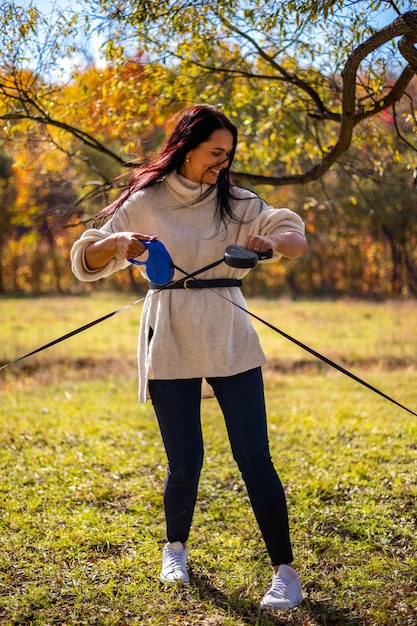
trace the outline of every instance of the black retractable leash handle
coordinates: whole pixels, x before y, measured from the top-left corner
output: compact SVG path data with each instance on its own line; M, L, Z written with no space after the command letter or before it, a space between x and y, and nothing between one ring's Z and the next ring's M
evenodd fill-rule
M148 278L159 287L152 293L158 293L168 286L172 284L173 270L177 269L188 279L192 279L199 282L198 275L224 262L231 267L240 268L254 268L258 261L273 257L273 251L269 250L265 252L253 252L236 245L231 245L226 248L223 258L193 272L189 273L174 264L165 248L159 241L144 241L148 248L148 260L144 262L138 262L132 259L127 259L132 263L146 265ZM207 287L219 296L290 341L337 370L404 410L417 417L417 413L407 407L330 359L253 313L238 304L221 293L211 288ZM0 367L0 371L33 355L57 344L143 301L146 296L88 323ZM179 279L176 283L184 279Z

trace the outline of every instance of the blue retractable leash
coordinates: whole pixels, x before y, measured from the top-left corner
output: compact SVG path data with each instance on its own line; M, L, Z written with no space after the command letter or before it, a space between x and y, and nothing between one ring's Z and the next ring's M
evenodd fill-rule
M262 253L256 253L235 245L231 245L226 248L223 258L191 273L186 272L174 264L169 253L159 240L141 241L148 249L148 258L144 261L138 261L134 259L127 259L134 265L145 265L148 278L155 285L159 287L154 293L160 292L172 282L175 268L184 275L184 277L199 282L198 275L224 262L231 267L242 268L253 268L261 260L272 257L272 250ZM219 296L314 356L404 410L417 417L417 413L407 407L335 362L319 353L307 345L254 314L214 289L207 287ZM31 352L0 367L0 371L5 368L67 339L143 301L146 296L80 327Z
M140 242L148 248L148 258L144 261L138 261L132 258L126 259L131 263L137 265L146 265L146 273L150 281L157 286L163 286L172 281L174 273L174 268L171 257L164 245L158 240L143 240Z

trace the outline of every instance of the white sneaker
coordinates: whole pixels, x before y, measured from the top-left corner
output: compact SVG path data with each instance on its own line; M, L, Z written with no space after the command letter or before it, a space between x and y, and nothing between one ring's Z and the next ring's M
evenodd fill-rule
M260 608L269 608L278 610L283 609L293 608L299 605L303 599L301 588L301 581L296 571L289 565L281 564L277 573L273 575L272 583L271 587L262 600L260 604Z
M178 582L185 583L189 583L189 577L186 567L186 563L188 555L188 549L183 547L182 542L176 542L164 545L163 552L162 567L160 577L160 581L164 583L173 583Z

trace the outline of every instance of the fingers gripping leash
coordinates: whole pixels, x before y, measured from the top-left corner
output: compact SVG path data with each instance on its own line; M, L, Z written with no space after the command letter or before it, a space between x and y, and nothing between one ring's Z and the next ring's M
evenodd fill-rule
M151 282L161 287L172 281L174 273L174 268L171 257L163 244L158 240L143 240L141 243L147 247L148 251L148 258L144 261L140 261L130 258L127 260L131 263L137 265L145 265L147 275Z
M134 265L145 265L148 278L157 288L150 293L151 297L176 283L181 282L184 278L173 282L174 270L179 271L188 280L193 280L199 282L198 275L224 262L231 267L240 268L254 268L259 260L264 260L273 256L273 251L261 252L253 252L236 245L231 245L227 247L222 258L191 273L187 272L174 264L164 245L158 240L142 241L148 248L148 256L146 261L138 261L134 259L127 259ZM417 413L343 367L302 342L241 306L220 292L210 287L206 287L217 295L293 343L335 369L404 410L417 417ZM29 357L74 336L111 317L145 300L144 297L88 323L18 358L7 363L0 367L0 371Z

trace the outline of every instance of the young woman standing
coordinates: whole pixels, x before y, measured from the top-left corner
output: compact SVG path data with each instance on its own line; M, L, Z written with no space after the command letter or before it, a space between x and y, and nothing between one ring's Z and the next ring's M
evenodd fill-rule
M192 522L203 459L203 443L201 425L201 390L203 378L210 385L223 413L234 458L240 470L274 570L271 587L261 601L261 606L279 609L297 606L302 600L300 578L290 564L293 560L285 493L270 456L261 366L266 360L249 317L246 313L212 292L213 287L243 308L245 304L239 285L249 270L221 264L198 276L199 282L179 281L183 277L177 270L172 284L160 291L151 284L142 311L138 354L140 381L140 400L145 401L149 392L159 425L168 460L164 494L167 540L163 553L160 578L164 583L189 582L187 567L188 550L186 546ZM308 251L302 220L290 210L272 208L254 193L231 183L229 174L237 143L237 129L221 111L212 106L196 105L183 111L166 143L148 164L138 167L131 176L127 190L97 217L109 219L103 227L88 229L74 245L71 253L73 272L82 281L98 280L128 266L128 259L141 256L147 249L143 242L158 238L168 250L175 264L190 273L223 257L225 247L234 244L259 253L273 248L273 261L282 257L297 258Z

